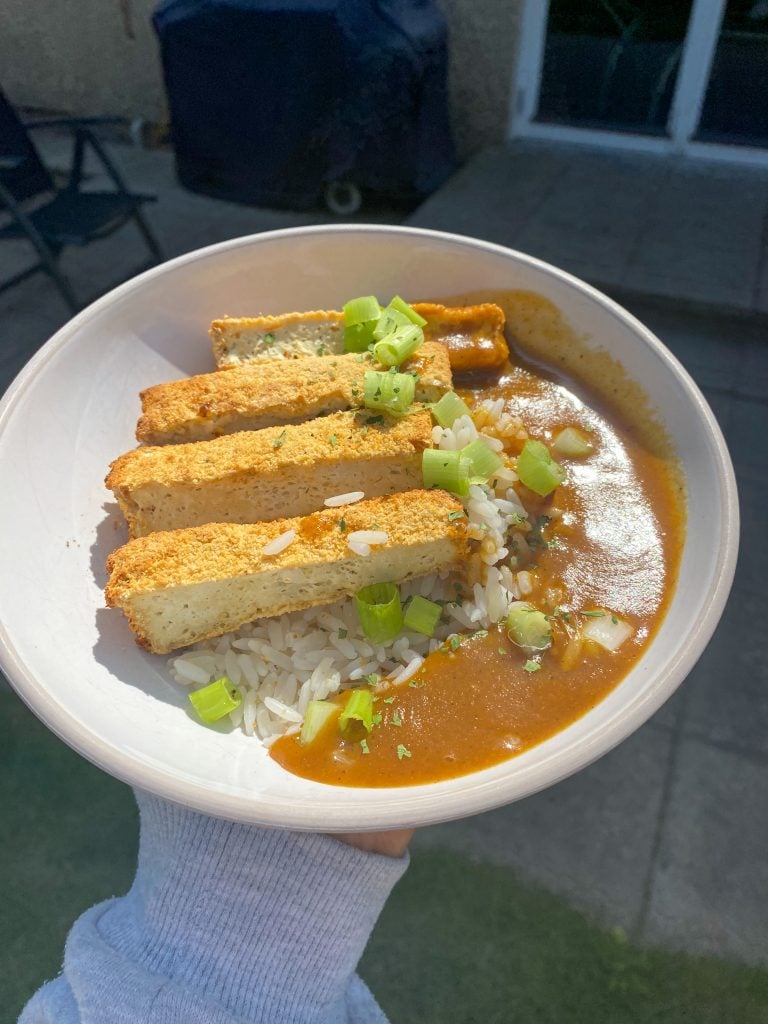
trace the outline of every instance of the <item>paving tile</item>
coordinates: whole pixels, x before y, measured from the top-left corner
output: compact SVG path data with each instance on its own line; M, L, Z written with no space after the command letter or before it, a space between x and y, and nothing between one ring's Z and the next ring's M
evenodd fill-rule
M743 180L705 174L678 171L670 177L649 208L645 230L627 267L624 284L638 290L745 308L751 308L763 242L763 225L768 205L768 193L763 182L750 177Z
M765 648L765 631L761 624L768 621L768 596L764 593L750 592L738 586L732 592L719 626L707 649L686 682L687 694L684 725L684 731L741 750L764 756L768 764L768 661Z
M683 364L702 388L727 389L736 387L741 373L741 351L744 344L741 322L734 317L722 317L673 307L668 304L655 303L651 300L637 298L624 301L630 311L649 327Z
M761 471L768 471L768 399L764 401L748 398L737 397L733 399L732 413L727 435L732 456L743 468Z
M740 547L734 587L753 595L766 593L766 581L768 577L768 533L766 526L768 503L768 473L763 469L747 466L737 460L735 466L739 496L741 523ZM754 621L755 628L766 642L766 627L758 620Z
M768 320L755 318L754 322L749 325L752 330L741 329L748 336L744 337L736 385L738 392L745 397L768 399Z
M684 738L678 751L677 770L667 811L642 938L650 943L757 963L768 963L768 856L768 764L723 751L696 739Z
M445 847L479 861L509 867L525 880L535 881L567 897L573 904L587 910L604 923L633 929L640 911L643 889L650 864L656 818L659 809L671 742L671 731L648 725L588 769L548 790L513 805L466 820L427 828L416 834L416 848Z
M540 208L565 170L566 158L555 153L511 149L497 146L480 154L470 162L442 188L425 202L407 221L411 225L455 232L518 247L517 232Z

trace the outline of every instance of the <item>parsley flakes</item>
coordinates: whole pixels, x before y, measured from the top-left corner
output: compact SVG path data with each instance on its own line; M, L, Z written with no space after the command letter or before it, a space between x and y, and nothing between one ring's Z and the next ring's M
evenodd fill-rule
M411 758L411 752L403 744L399 744L397 748L397 756L400 761L404 758Z
M281 447L284 443L286 438L286 430L284 429L280 435L273 441L273 448L277 449Z

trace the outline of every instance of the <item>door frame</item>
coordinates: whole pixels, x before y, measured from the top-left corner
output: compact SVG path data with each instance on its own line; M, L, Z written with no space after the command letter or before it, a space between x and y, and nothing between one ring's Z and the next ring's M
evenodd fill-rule
M761 148L694 141L716 50L727 0L694 0L681 58L666 134L662 136L586 128L534 121L538 102L550 0L524 0L516 69L511 101L508 134L510 138L527 138L567 142L628 151L685 156L696 159L709 159L744 165L768 167L768 148Z

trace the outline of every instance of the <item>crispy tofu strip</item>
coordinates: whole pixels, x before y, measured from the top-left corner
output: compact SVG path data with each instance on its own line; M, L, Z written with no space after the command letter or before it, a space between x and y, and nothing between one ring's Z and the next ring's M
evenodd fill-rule
M462 506L445 491L417 490L369 500L341 509L329 509L304 517L250 525L214 524L177 531L155 533L128 542L108 557L107 605L123 610L140 644L154 653L164 653L231 630L255 619L336 601L371 583L401 581L459 565L466 555L465 519L448 517ZM372 547L368 556L353 553L347 539L354 532L375 527L388 535L385 543ZM293 541L276 555L263 554L265 546L290 531L296 532Z
M343 312L327 311L293 312L281 315L250 318L225 318L212 321L210 333L216 365L222 368L263 359L293 358L343 353ZM449 307L434 303L414 303L412 307L428 321L424 329L426 339L447 345L452 370L457 372L480 371L499 367L508 359L509 351L504 335L505 317L500 307L491 303L462 307Z
M369 498L422 487L421 452L432 445L432 416L426 409L397 420L386 418L384 422L369 412L341 412L300 424L237 433L198 443L139 448L123 455L113 463L105 485L112 490L128 523L131 537L139 537L155 531L174 530L211 523L252 523L290 516L305 516L323 507L324 498L361 490Z
M254 430L300 422L358 406L362 403L364 374L367 369L384 369L355 353L330 358L310 357L299 360L270 361L232 367L226 371L195 376L148 388L140 394L143 414L138 423L136 435L140 441L155 445L208 439L245 430ZM403 369L417 373L416 401L434 402L451 387L451 373L446 349L442 344L425 342Z

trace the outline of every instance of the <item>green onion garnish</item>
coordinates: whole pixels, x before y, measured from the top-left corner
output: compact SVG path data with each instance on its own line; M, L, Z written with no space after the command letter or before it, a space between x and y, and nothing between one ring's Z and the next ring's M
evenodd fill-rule
M367 740L364 739L360 741L361 752L365 755L369 754L370 752Z
M525 672L532 673L538 671L541 669L540 663L534 660L529 659L524 663L523 668Z
M242 697L238 689L234 687L228 677L224 676L199 690L189 693L189 699L201 720L208 723L216 722L241 704Z
M442 612L441 606L417 594L412 598L407 607L403 621L404 628L432 637Z
M383 310L374 328L373 335L375 341L380 341L400 328L413 324L409 317L394 308L390 305Z
M394 416L402 416L408 412L413 402L415 394L415 379L409 374L373 371L366 371L364 377L364 404L366 408L382 411Z
M339 704L323 700L310 700L307 706L299 738L300 745L306 745L314 741L325 725L341 711Z
M404 758L409 758L412 756L410 751L403 744L399 744L397 748L397 756L400 761Z
M362 730L369 734L373 727L373 698L370 691L361 688L350 691L346 704L339 717L339 726L342 736L346 739L357 740Z
M465 497L469 495L470 475L470 462L463 457L461 451L444 451L437 449L425 449L422 458L422 465L423 483L425 488L438 487L445 489L458 496Z
M507 632L510 639L521 648L534 651L543 650L549 647L552 641L552 630L548 617L528 602L513 602L509 610L506 622Z
M379 341L374 345L373 354L376 360L386 366L398 366L416 352L423 342L424 336L422 329L418 326L410 323L399 328Z
M381 309L376 296L365 296L351 300L344 305L344 318L345 322L344 339L344 347L346 352L365 352L373 341L373 333L381 314Z
M566 474L562 466L553 460L547 447L540 441L529 440L525 442L517 461L517 471L520 481L531 490L541 496L546 496L565 480Z
M399 590L393 583L382 583L368 586L363 588L355 594L355 605L361 626L366 637L375 644L383 643L397 636L403 626L403 617Z
M478 438L463 448L461 453L470 463L470 474L471 482L486 482L499 469L504 465L503 461L482 439Z
M575 458L581 458L590 454L594 447L584 432L574 427L567 427L557 434L552 445L553 449L561 456Z
M428 321L414 310L415 309L399 296L395 296L389 304L389 308L393 309L407 317L412 323L420 327L424 327Z
M454 391L448 391L441 397L439 401L432 406L432 414L439 426L446 428L452 426L456 419L464 415L470 415L470 410L460 397Z
M402 720L399 715L398 711L394 711L392 715L392 725L396 727L402 727Z

